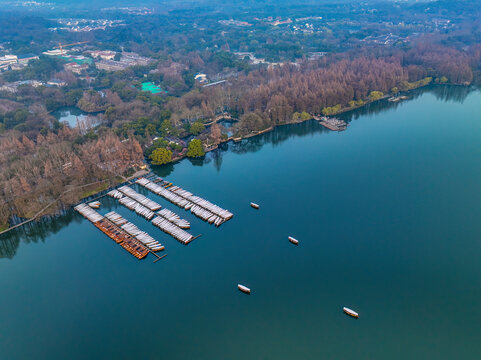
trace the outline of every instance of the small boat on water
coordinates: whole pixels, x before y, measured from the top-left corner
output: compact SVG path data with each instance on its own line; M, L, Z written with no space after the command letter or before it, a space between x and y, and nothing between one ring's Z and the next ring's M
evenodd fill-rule
M292 244L297 245L299 244L299 241L296 239L290 236L289 235L288 239Z
M87 204L92 208L96 209L100 208L101 203L98 201L94 201L96 202L91 202Z
M257 204L252 202L250 203L251 207L253 207L255 209L259 209L260 206Z
M343 309L344 313L345 313L350 316L355 318L359 318L359 314L356 312L346 307L343 307Z
M239 284L238 285L238 289L242 292L246 294L249 294L250 296L251 291L250 289L243 285Z

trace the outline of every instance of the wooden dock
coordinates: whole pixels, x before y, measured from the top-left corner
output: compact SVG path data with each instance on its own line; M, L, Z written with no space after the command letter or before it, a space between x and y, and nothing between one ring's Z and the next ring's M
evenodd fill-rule
M153 251L146 246L139 240L117 225L113 222L104 217L85 204L79 204L74 209L90 221L100 230L138 259L142 259L146 257L150 251L157 259L153 262L155 262L166 256L160 257Z
M319 119L319 123L323 126L333 131L342 131L347 129L347 123L342 120L336 118L332 118L322 117Z
M120 245L126 250L139 259L145 258L150 251L137 240L125 231L108 220L104 218L101 220L94 223L94 225Z

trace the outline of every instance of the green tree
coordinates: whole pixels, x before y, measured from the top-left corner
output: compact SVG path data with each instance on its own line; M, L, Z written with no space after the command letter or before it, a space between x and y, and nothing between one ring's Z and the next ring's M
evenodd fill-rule
M311 115L305 111L303 111L300 115L300 119L303 121L305 121L311 119Z
M326 116L330 115L334 115L338 113L341 109L343 107L339 104L336 105L332 107L326 107L322 109L322 114Z
M150 156L153 165L161 165L169 163L172 161L172 151L169 150L165 148L158 148L154 150Z
M369 98L373 101L375 101L381 99L384 95L384 93L379 91L372 91L369 96Z
M170 135L174 129L172 124L170 120L168 119L167 119L163 121L160 127L160 132L163 137Z
M205 127L203 123L199 121L195 121L197 122L192 123L190 127L190 133L194 135L198 135L199 134L203 131L204 131Z
M203 148L202 143L199 139L195 139L191 140L188 146L188 150L186 155L189 157L201 157L205 155L205 152Z

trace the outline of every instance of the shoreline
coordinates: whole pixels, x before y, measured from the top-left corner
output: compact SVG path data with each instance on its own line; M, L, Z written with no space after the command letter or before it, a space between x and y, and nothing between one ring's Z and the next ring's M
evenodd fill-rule
M231 142L237 142L270 132L275 130L277 127L289 125L300 124L311 120L315 120L319 122L316 115L309 114L311 117L305 120L291 121L282 124L272 125L265 129L252 133L238 137L234 137L232 136L220 142L205 149L205 154L215 150L222 144ZM366 101L364 104L347 108L343 108L339 111L329 116L330 117L335 117L335 116L347 113L364 108L371 104L386 100L394 95L388 94L376 100ZM404 96L414 91L431 86L451 86L468 87L472 84L467 85L461 84L438 84L428 83L430 84L423 85L404 91L398 93L398 96ZM162 165L152 165L155 166L160 166L176 164L188 158L185 154L180 157L173 159L170 163ZM208 123L209 126L215 123L215 120ZM401 100L402 101L410 100L409 98ZM149 163L149 169L152 167ZM231 117L227 119L233 118Z
M291 121L281 124L273 125L265 129L239 137L235 138L232 136L204 150L206 154L215 150L222 144L232 142L239 142L243 140L248 139L267 133L274 131L278 127L282 126L300 124L308 121L315 120L319 122L312 114L308 114L312 117L305 120ZM137 178L143 174L152 172L152 166L164 166L147 164L147 169L138 171L128 178L126 178L121 182L106 189L89 195L80 199L74 204L67 206L67 211L72 209L75 204L100 198L106 193L112 189L116 188L120 185L130 183L131 180ZM22 221L0 231L0 235L4 234L12 230L20 228L24 225L39 222L44 218L51 217L62 216L61 211L57 211L51 214L37 215L30 219L21 219ZM371 104L386 100L392 96L390 95L385 95L378 99L366 102L361 105L342 109L335 114L329 116L335 116L364 108ZM399 96L412 93L414 91L432 86L454 86L468 87L471 85L443 84L427 84L405 91L399 93ZM189 157L184 154L182 157L176 158L168 164L164 165L174 165ZM59 198L52 202L52 204L60 200L62 194ZM81 188L92 184L80 185Z

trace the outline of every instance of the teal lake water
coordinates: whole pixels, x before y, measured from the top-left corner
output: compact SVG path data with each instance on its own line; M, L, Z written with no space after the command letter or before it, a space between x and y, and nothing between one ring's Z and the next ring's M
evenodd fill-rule
M234 144L209 154L204 161L194 162L188 160L156 170L160 176L235 213L234 218L217 229L151 193L135 188L192 222L191 234L203 236L185 247L112 199L102 199L101 214L115 210L165 245L168 256L154 265L152 255L139 262L78 214L70 213L51 223L19 230L0 239L0 358L8 360L25 359L182 359L208 360L267 359L481 359L481 171L481 92L471 88L437 88L414 92L411 99L398 104L379 103L342 117L351 122L346 132L329 132L314 121L277 128L274 132ZM342 314L343 305L360 312L358 321ZM252 288L250 297L237 291L238 282ZM287 241L289 234L301 241L297 247ZM248 205L252 201L262 205L258 212Z

